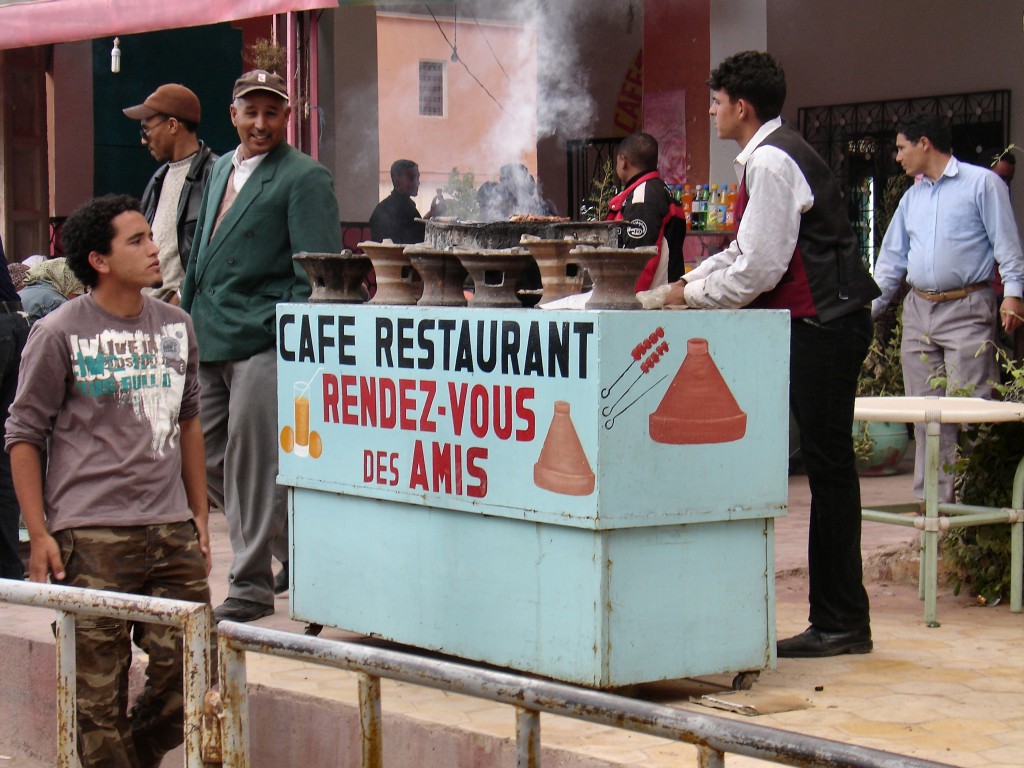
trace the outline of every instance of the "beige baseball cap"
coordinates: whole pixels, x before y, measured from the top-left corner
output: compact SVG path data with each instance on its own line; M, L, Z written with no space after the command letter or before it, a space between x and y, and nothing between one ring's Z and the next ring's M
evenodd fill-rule
M262 70L252 70L244 74L235 81L232 98L238 98L254 91L263 90L274 94L288 101L288 93L284 79L279 75Z

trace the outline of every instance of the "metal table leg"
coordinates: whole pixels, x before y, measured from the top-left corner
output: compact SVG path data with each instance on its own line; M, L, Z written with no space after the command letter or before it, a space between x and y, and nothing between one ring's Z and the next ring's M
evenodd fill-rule
M924 521L921 578L924 591L925 605L925 621L928 628L941 626L937 620L937 571L939 527L938 522L938 483L940 452L940 415L938 411L927 413L924 487L925 501L925 517Z
M1011 502L1014 518L1011 524L1011 567L1010 590L1010 608L1012 612L1022 612L1022 583L1024 583L1024 457L1022 457L1015 472Z

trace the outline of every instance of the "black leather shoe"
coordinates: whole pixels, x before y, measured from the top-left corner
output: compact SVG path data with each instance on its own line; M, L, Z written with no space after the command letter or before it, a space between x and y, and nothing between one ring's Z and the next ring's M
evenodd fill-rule
M834 656L844 654L865 654L871 652L873 645L871 637L870 626L853 630L827 631L811 626L800 634L777 642L777 657L782 658L809 658Z
M289 576L288 561L282 563L282 567L275 577L273 585L273 590L275 595L280 595L289 591Z
M268 605L245 599L229 597L213 611L214 623L226 620L244 623L259 619L274 613L274 605Z

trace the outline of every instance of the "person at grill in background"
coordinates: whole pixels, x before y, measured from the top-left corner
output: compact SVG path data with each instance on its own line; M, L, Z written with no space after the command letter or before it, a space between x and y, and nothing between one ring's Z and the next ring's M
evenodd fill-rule
M860 483L855 464L852 431L857 379L874 332L867 304L880 293L862 261L842 196L829 167L799 133L780 118L787 90L784 70L770 53L747 51L728 57L712 72L708 83L713 92L711 111L719 138L735 140L741 150L734 163L740 184L736 207L736 237L723 252L712 256L669 287L666 303L703 308L735 308L788 309L791 316L789 404L796 420L811 493L808 557L810 625L803 633L777 641L778 657L819 657L872 651L869 599L862 580Z
M0 417L6 426L10 407L16 393L21 355L27 339L29 327L9 271L0 268ZM10 459L5 451L0 456L0 578L23 580L25 576L24 567L19 555L19 532L20 510L12 482ZM2 238L0 238L0 259L7 263Z
M370 217L371 239L376 242L382 242L387 239L396 244L413 244L425 242L425 227L413 198L418 195L420 184L420 172L417 164L411 160L399 159L392 164L390 171L393 189L389 196L377 204ZM426 218L432 218L438 214L433 203Z
M11 408L5 442L30 539L30 579L46 583L48 575L69 586L208 604L211 561L202 432L199 420L198 352L191 322L183 310L143 295L141 288L160 284L159 254L137 200L123 195L111 195L93 200L72 213L62 228L63 244L71 267L92 292L65 304L34 325L23 358L17 396ZM128 711L132 651L128 621L106 616L77 616L75 632L77 731L80 764L105 768L156 768L166 753L184 741L182 632L176 627L139 622L133 624L136 641L148 656L145 685ZM40 452L47 448L46 476L43 480Z
M498 176L497 189L488 190L489 204L495 214L491 220L505 220L514 215L528 215L549 216L555 214L555 208L540 193L535 179L526 166L521 163L501 165Z
M684 272L683 255L683 242L686 232L685 218L681 218L681 211L675 212L671 193L657 170L659 149L657 140L650 134L639 132L626 137L617 148L615 163L616 173L624 189L610 200L608 219L623 222L620 234L620 245L625 248L656 246L659 252L645 267L636 284L636 291L645 291L678 280Z
M64 257L57 257L31 267L26 274L23 288L18 292L30 324L34 323L71 299L85 293L85 288L80 279L76 276Z
M127 117L141 121L141 142L161 165L148 182L142 197L143 212L153 229L154 238L159 246L163 286L144 290L146 294L176 304L180 301L180 288L191 252L201 204L207 181L218 156L196 136L201 117L201 105L195 93L181 84L166 84L161 86L141 104L121 110Z
M235 151L218 159L208 182L182 291L181 306L192 315L199 344L203 423L210 497L225 510L233 554L227 599L213 611L216 620L252 621L274 612L274 596L288 590L287 494L278 484L276 308L279 302L304 301L311 289L303 268L291 258L296 252L339 253L342 249L337 200L329 170L284 141L291 109L283 77L256 69L236 79L230 113L241 142ZM275 579L271 557L276 557L284 566Z
M479 220L486 222L507 219L510 214L505 195L501 185L495 181L486 181L478 189L475 196L479 212Z
M1013 333L1024 320L1024 258L1006 184L993 172L957 160L952 154L952 131L938 115L918 112L897 125L897 159L908 176L922 178L904 193L882 241L874 274L883 294L871 306L875 317L885 310L905 277L912 289L904 300L901 356L907 395L945 395L968 388L974 397L992 397L991 381L998 381L998 365L994 354L996 298L992 282L997 264L1005 293L998 310L1003 331ZM943 424L940 428L939 501L953 501L953 474L944 468L953 462L959 426ZM925 424L914 425L916 446L914 490L918 498L924 498Z

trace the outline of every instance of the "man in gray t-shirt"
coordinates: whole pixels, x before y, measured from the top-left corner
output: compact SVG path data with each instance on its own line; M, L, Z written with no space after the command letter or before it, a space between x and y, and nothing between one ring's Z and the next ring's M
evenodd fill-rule
M62 234L69 265L91 292L65 304L33 325L22 360L17 394L7 424L6 449L10 454L15 489L31 539L29 579L44 583L51 573L55 580L73 586L208 603L210 558L203 435L199 421L198 349L189 316L178 308L143 295L143 289L161 285L159 254L137 200L113 195L91 201L67 218ZM137 642L149 656L145 688L130 712L123 711L132 652L128 625L122 620L82 616L76 621L78 751L82 766L158 766L163 755L183 741L182 651L179 630L145 623L134 626ZM41 475L40 450L49 450L45 483Z

